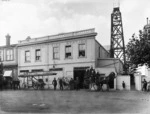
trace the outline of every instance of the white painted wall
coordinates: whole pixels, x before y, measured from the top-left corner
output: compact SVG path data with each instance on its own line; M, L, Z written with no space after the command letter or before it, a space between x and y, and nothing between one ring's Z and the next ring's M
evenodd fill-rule
M115 69L115 73L116 71L119 75L120 74L123 72L123 63L118 59L110 58L100 59L102 58L98 59L97 64L97 68L103 68L108 69L106 68L111 68Z
M33 69L42 69L47 71L54 66L57 68L64 67L64 66L68 66L67 70L68 69L70 71L69 69L71 68L70 65L72 64L86 64L95 62L94 47L94 38L96 37L92 37L87 38L77 39L72 40L56 42L46 43L34 45L30 45L26 46L18 47L18 65L19 71L22 70L27 70L31 71ZM86 56L83 58L79 58L78 53L78 45L82 43L85 43L86 45ZM70 45L72 45L72 55L73 55L71 59L66 59L65 56L65 46L69 44ZM53 46L59 46L60 58L56 60L53 59ZM41 49L41 61L35 61L35 50L37 49ZM26 51L29 50L31 55L31 62L25 62L25 51ZM95 64L91 64L93 65L94 68L95 66ZM81 65L77 65L79 66ZM61 67L58 67L59 66ZM72 72L72 69L71 70Z
M139 91L143 90L142 89L142 77L140 73L136 73L134 74L135 78L135 89Z
M125 90L130 90L131 86L130 88L130 76L128 75L118 75L115 80L116 83L115 84L117 90L123 90L122 83L124 80L125 84Z

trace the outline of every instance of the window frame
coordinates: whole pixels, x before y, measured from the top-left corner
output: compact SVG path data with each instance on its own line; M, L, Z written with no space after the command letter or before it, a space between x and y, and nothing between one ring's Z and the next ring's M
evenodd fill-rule
M6 52L6 61L13 61L14 59L14 54L13 49L7 49ZM9 55L8 53L9 51Z
M42 53L41 55L41 49L36 49L35 52L35 61L41 61L41 57ZM39 56L38 53L37 52L39 52ZM36 58L39 57L39 59Z
M66 45L65 48L65 55L65 59L72 59L73 57L73 50L72 45ZM69 47L71 48L69 49L71 54L72 55L68 57L66 56L67 52L66 53L67 49L66 48ZM69 53L69 52L68 51L68 53Z
M31 55L30 50L26 50L25 52L25 62L31 62ZM27 60L27 55L26 57L27 54L26 53L29 52L29 60Z
M60 53L59 46L54 46L53 49L53 59L55 60L60 59ZM55 48L57 48L57 51L55 53ZM55 54L59 54L56 56L55 58ZM57 58L57 56L58 56L58 57Z
M78 44L78 57L81 58L86 58L86 43L82 43ZM84 45L85 47L84 52L85 50L84 54L85 52L85 56L80 56L80 51L84 51L82 50L80 50L80 45Z

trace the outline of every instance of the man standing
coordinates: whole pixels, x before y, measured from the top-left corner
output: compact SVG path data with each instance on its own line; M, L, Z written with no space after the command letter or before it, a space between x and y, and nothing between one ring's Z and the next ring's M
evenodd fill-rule
M125 82L123 80L122 85L123 89L125 89Z
M143 85L143 86L142 90L147 91L147 82L144 78Z
M56 78L55 77L52 83L54 87L54 90L56 90L57 84Z
M60 90L63 90L63 82L61 78L59 80Z

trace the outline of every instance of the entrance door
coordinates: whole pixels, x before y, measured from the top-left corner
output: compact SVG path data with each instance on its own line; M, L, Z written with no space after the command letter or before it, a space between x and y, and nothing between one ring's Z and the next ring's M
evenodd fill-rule
M131 90L135 90L135 81L134 74L130 74L130 80Z
M83 88L84 78L85 73L87 68L90 68L88 67L75 67L74 70L74 79L75 81L78 76L79 80L79 84L80 82L79 87L81 90Z

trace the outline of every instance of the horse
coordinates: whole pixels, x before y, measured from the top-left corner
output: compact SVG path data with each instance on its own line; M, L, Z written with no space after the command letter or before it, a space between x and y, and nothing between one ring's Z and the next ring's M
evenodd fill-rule
M32 82L33 84L34 89L42 89L40 90L44 89L45 84L46 85L42 79L38 79L38 81L34 82L35 81Z
M69 89L70 87L70 82L69 78L65 77L62 77L62 81L63 85L65 88L65 89Z
M107 76L103 77L99 75L92 76L86 77L84 78L84 82L87 86L87 84L90 85L90 89L94 88L92 89L99 91L103 91L104 83L107 87L107 91L109 91L109 86L110 88L111 83L114 79L115 78L115 74L116 73L112 72Z
M114 71L113 73L112 71L108 76L104 77L101 77L100 81L99 82L102 90L103 92L103 86L105 83L107 87L107 91L109 91L111 84L112 81L114 81L115 75Z

